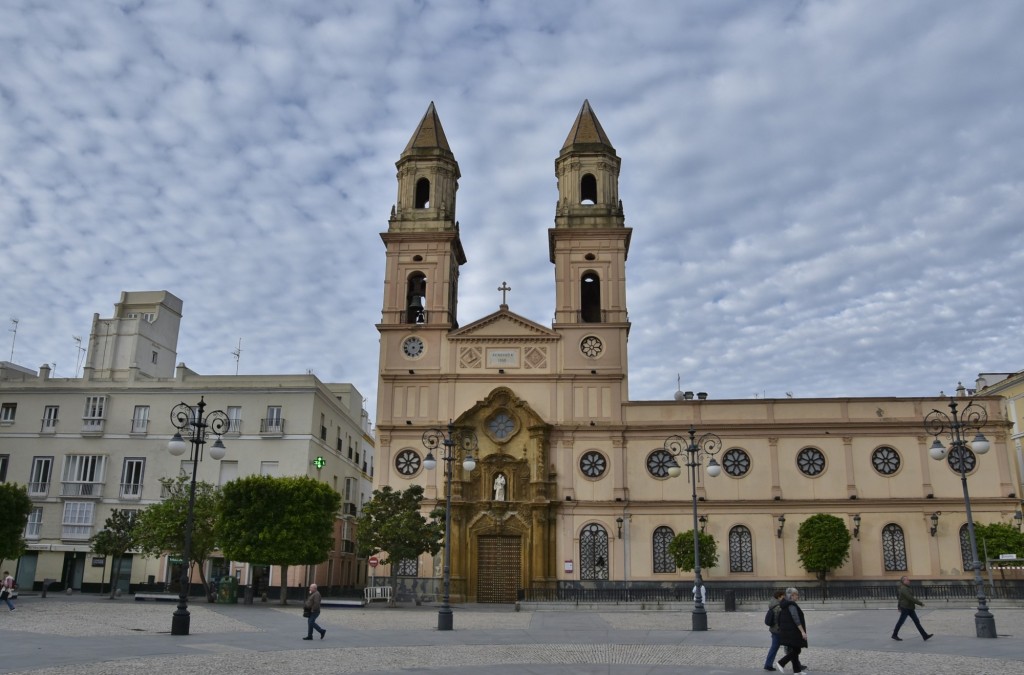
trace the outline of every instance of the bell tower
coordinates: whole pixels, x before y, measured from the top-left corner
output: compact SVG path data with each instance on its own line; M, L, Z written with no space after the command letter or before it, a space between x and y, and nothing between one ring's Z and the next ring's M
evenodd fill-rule
M618 181L621 161L591 107L585 100L555 163L558 193L554 227L548 231L550 261L555 265L555 314L553 328L564 337L565 369L570 373L607 376L622 385L613 387L612 401L626 400L627 355L626 343L630 326L626 303L626 262L632 230L625 226L622 204L619 198Z
M460 176L459 167L449 145L432 101L397 163L398 199L392 209L387 232L381 235L387 250L382 326L420 326L457 328L457 302L459 267L467 261L459 235L459 225L455 218L456 193Z

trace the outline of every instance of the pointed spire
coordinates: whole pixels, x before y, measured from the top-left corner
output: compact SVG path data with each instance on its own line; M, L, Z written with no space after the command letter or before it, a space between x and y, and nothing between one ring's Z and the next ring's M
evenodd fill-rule
M591 107L589 101L585 99L577 118L562 148L564 150L574 145L587 144L597 144L604 145L613 150L613 147Z
M439 149L451 153L447 140L433 102L430 103L426 112L403 152L403 155L417 149Z

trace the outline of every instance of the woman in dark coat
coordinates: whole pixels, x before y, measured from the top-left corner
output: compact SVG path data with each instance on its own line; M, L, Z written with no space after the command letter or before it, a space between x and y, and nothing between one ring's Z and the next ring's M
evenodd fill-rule
M778 670L782 671L787 664L791 663L795 674L807 669L800 664L799 657L802 649L808 646L805 620L804 615L797 602L799 595L797 589L791 587L786 589L785 597L780 605L780 613L778 619L780 638L780 644L787 648L787 653L778 663Z

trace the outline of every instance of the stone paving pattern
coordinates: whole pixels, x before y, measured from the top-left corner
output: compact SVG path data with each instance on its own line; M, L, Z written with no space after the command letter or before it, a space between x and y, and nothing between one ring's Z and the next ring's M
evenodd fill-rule
M454 607L454 632L437 632L437 606L386 608L381 602L364 608L325 609L318 622L328 630L326 640L300 641L306 630L300 604L223 605L191 604L191 636L169 635L173 603L134 602L129 596L114 600L93 596L28 597L21 598L17 613L0 608L1 672L26 672L41 675L146 674L279 673L373 673L377 675L460 675L474 673L541 675L661 675L687 673L760 673L769 640L761 610L735 612L709 611L709 632L690 633L690 611L515 611L509 606L472 605ZM1023 609L994 608L1000 639L986 640L975 637L973 608L925 609L919 613L926 628L937 636L925 644L908 621L902 631L903 643L888 639L898 614L894 609L835 610L805 606L812 646L802 657L813 673L963 673L1024 674Z

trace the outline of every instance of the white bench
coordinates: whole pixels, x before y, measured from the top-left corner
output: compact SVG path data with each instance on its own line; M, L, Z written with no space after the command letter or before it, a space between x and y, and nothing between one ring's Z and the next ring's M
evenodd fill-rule
M390 601L392 596L392 590L390 586L374 586L372 587L365 587L364 592L365 602L368 603L375 600L379 600Z

